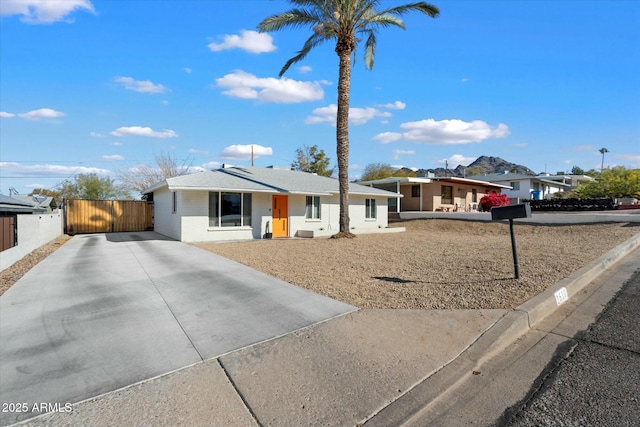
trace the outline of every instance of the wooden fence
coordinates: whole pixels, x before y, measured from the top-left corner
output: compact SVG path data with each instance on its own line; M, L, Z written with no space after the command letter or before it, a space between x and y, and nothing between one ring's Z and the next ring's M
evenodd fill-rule
M66 234L87 233L123 232L153 230L153 202L147 201L112 200L65 200L65 230Z
M5 251L3 250L9 249L15 246L16 242L16 216L7 216L5 217L0 217L0 251Z

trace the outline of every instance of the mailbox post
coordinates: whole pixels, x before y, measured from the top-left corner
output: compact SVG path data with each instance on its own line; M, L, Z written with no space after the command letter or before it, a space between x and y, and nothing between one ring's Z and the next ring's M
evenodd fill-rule
M513 220L517 218L531 218L531 209L529 203L522 203L524 204L519 204L500 207L492 207L491 210L492 220L495 221L508 219L509 221L512 250L514 262L515 278L520 279L519 266L517 255Z

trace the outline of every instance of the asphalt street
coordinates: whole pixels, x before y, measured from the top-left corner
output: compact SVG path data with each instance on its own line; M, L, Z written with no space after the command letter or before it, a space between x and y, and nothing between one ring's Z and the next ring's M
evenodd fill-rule
M639 426L640 419L640 270L626 284L606 308L598 320L586 331L578 336L574 350L552 370L539 388L517 413L505 425L522 427L537 426Z

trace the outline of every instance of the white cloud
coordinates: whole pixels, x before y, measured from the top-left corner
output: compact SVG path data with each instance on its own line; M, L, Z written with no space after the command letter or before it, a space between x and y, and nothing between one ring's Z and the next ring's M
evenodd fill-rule
M395 160L397 160L401 157L399 156L408 155L415 155L417 151L413 150L401 150L397 149L393 151L393 159Z
M103 138L107 136L107 135L102 134L97 132L92 131L91 133L90 131L90 136L92 137L96 137Z
M298 72L302 74L304 74L308 73L312 71L312 67L310 66L304 65L306 66L302 66L298 67Z
M571 149L571 150L576 152L591 151L595 150L595 146L591 144L585 144L583 145L573 146Z
M403 139L403 135L401 133L393 132L383 132L373 137L372 140L376 140L381 142L379 143L385 144L399 141Z
M35 110L23 113L17 115L28 120L38 120L48 118L54 118L61 117L65 115L64 113L47 108L43 108L41 109Z
M134 79L131 77L119 76L114 79L116 83L121 84L125 89L138 92L145 93L163 93L169 89L161 84L155 84L148 80L143 81Z
M201 165L202 168L206 170L219 169L222 165L222 163L220 162L215 161L211 161Z
M186 67L182 69L186 72L184 73L190 74L192 73L192 69L188 67Z
M462 78L461 81L463 83L465 83L469 81L471 79L467 78Z
M394 103L382 104L376 106L394 110L402 110L406 108L406 103L399 101L395 101Z
M232 49L241 49L251 53L257 54L271 52L276 49L271 35L249 30L242 30L239 35L224 35L222 43L210 43L208 46L211 51L215 52Z
M372 139L384 144L401 140L405 140L415 143L437 144L446 145L465 144L475 142L480 142L486 139L493 138L503 138L509 135L510 131L506 125L501 123L497 127L493 128L484 121L478 120L467 122L457 119L437 121L433 119L427 119L419 121L404 123L399 126L405 132L386 132L376 135Z
M122 155L102 155L101 158L106 161L121 161L125 159Z
M438 160L438 163L443 165L448 164L448 167L454 168L460 165L467 166L473 162L477 158L473 157L467 157L460 154L455 154L446 159Z
M154 131L151 127L132 126L130 127L121 127L109 133L112 135L120 137L127 136L141 136L157 138L161 138L161 139L178 137L178 135L175 131L166 129L162 131Z
M391 113L382 111L373 107L359 108L355 107L349 109L349 120L352 125L362 125L377 117L391 117ZM320 107L313 110L312 114L305 119L305 123L307 124L330 123L334 125L336 124L337 110L337 104L331 104L326 107Z
M17 116L13 113L5 112L0 112L0 117L7 118L11 118Z
M519 148L523 148L528 146L528 143L513 143L515 144L511 144L511 146Z
M22 15L20 19L23 22L33 24L53 23L59 21L74 22L66 17L70 14L77 10L84 10L95 14L95 10L90 0L2 0L2 5L0 8L0 15Z
M165 100L161 101L161 104L164 105L168 105L169 103L169 101L168 100Z
M239 70L237 70L232 73L216 79L216 86L225 89L222 93L233 98L250 99L255 99L262 102L285 103L297 103L320 100L324 97L324 91L320 85L329 83L324 81L308 82L299 81L287 78L259 78L252 74Z
M615 154L613 157L620 160L620 164L622 164L629 168L640 168L640 154Z
M190 149L189 148L188 153L192 154L207 155L208 153L207 151L195 149Z
M120 146L124 145L120 142L116 141L112 142L108 145L116 146Z
M12 162L0 162L0 166L4 171L18 174L41 175L56 175L67 176L75 174L81 174L94 173L102 175L112 174L110 170L80 166L69 166L45 164L37 165L24 165L20 163Z
M252 146L253 148L253 154L254 158L265 156L269 156L273 155L273 151L271 147L266 147L259 145L254 144L254 145L248 144L250 145L232 145L225 148L221 153L221 157L225 159L240 160L251 160Z

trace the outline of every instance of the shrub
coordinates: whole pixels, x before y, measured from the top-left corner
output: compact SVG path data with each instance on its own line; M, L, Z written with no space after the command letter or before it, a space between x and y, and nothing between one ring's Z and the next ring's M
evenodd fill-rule
M504 194L500 194L492 193L482 197L479 203L480 210L486 212L490 211L492 207L497 206L504 206L509 205L509 198Z

